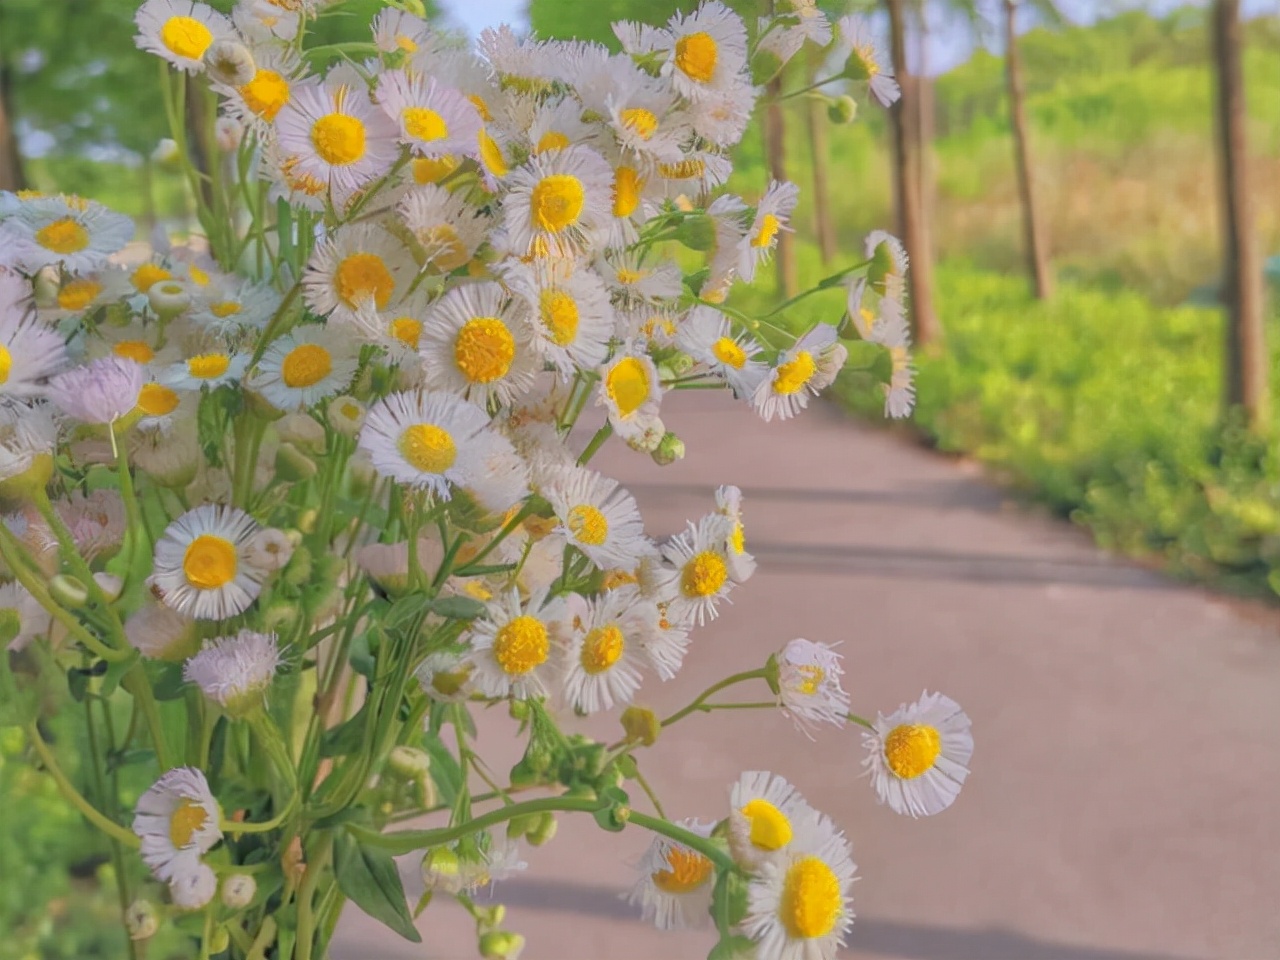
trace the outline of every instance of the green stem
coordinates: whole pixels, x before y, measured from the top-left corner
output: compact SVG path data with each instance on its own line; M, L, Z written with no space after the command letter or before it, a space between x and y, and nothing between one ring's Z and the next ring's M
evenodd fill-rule
M766 679L766 672L764 668L734 674L712 685L705 690L687 706L661 721L661 726L665 728L694 712L702 708L710 696L735 684L755 679Z
M862 726L867 729L874 730L874 726L872 722L860 716L850 712L845 715L847 720Z
M648 797L659 817L666 818L666 815L656 794L639 770L637 765L634 771L634 778L644 791Z
M578 465L585 466L594 456L613 433L613 426L611 421L606 420L604 424L595 434L577 461Z
M815 293L828 289L837 285L849 274L857 270L870 265L872 261L868 259L854 264L842 269L820 281L816 286L799 293L780 304L759 319L763 320L774 316L798 302Z
M699 709L705 712L717 710L752 709L772 709L777 708L778 704L772 700L767 702L716 703L704 703Z
M669 838L702 854L722 869L727 870L736 868L733 859L726 851L709 839L701 837L686 829L666 820L631 811L629 818L629 822Z
M842 79L842 75L835 75L817 81L804 87L788 92L780 97L780 102L797 97L819 88L835 81Z
M54 780L66 800L70 803L95 826L117 842L132 849L140 848L140 839L134 833L108 818L89 803L64 774L34 723L30 723L25 728L30 741L46 770Z

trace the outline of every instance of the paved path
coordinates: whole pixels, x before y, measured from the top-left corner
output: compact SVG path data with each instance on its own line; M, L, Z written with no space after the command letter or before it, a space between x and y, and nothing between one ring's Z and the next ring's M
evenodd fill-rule
M811 743L777 715L714 714L685 720L663 737L647 770L670 815L719 817L727 804L726 789L742 768L782 772L851 836L861 877L847 957L911 960L1184 960L1280 957L1280 642L1273 615L1238 607L1105 557L1079 531L1016 509L971 470L819 407L786 424L764 425L722 397L685 393L663 412L688 443L688 459L664 471L624 449L608 452L605 465L637 494L652 533L672 532L707 508L716 484L735 481L746 491L748 542L762 566L720 619L697 635L683 674L670 684L645 687L645 702L665 712L726 673L759 664L781 643L796 636L842 644L855 711L889 710L927 688L945 690L971 713L976 741L973 775L954 808L931 820L911 821L876 805L860 770L861 747L855 731L824 731ZM705 956L712 937L704 932L660 935L617 898L646 839L638 829L606 835L589 822L566 821L550 846L531 851L529 876L497 887L513 927L530 936L523 960L680 960ZM335 960L463 959L477 955L465 914L448 904L433 906L421 920L428 944L411 947L349 912L334 951ZM482 717L481 748L508 762L519 756L505 715ZM584 727L613 737L610 719ZM421 888L407 863L412 896Z

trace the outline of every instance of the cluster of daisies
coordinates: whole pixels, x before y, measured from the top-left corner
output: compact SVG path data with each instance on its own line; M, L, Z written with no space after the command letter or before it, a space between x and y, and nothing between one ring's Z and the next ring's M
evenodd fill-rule
M664 465L683 456L683 442L661 420L663 397L675 388L722 387L766 420L792 418L833 381L848 357L841 330L888 351L887 412L905 416L913 403L902 246L883 232L867 237L864 266L848 284L848 316L775 344L728 301L735 283L751 281L789 227L798 189L772 182L753 206L721 188L756 101L761 61L778 68L806 44L817 45L884 104L898 94L863 26L848 17L834 25L807 0L751 27L716 0L661 27L616 23L621 54L593 44L522 39L507 28L484 32L474 53L398 7L379 12L358 57L306 48L307 25L325 13L319 0L239 0L229 16L195 0L144 0L136 14L138 45L208 85L220 100L217 144L254 203L233 260L156 235L147 249L126 251L134 224L95 202L67 195L0 194L0 497L7 512L0 527L0 634L13 650L46 641L55 651L165 663L202 693L212 716L262 727L278 672L327 663L326 679L345 675L329 637L367 629L360 598L431 598L408 665L430 703L531 701L583 715L632 705L646 676L670 681L682 667L693 630L711 621L756 568L747 547L740 489L722 486L709 513L665 540L650 537L634 497L588 462L611 434ZM717 825L685 824L691 835L725 843L752 886L742 931L758 943L760 960L831 957L847 926L853 865L845 839L780 779L751 773L733 790L731 816ZM144 859L181 909L250 904L253 880L209 865L227 825L205 771L176 765L139 800L133 825ZM960 790L971 749L967 719L949 699L931 695L869 726L867 766L878 795L896 811L916 816L942 811ZM851 720L837 653L824 645L796 639L770 661L777 702L803 731ZM706 912L716 873L705 853L665 837L652 848L634 897L664 929ZM513 844L493 844L478 861L438 847L423 864L433 888L459 892L522 865ZM589 444L572 430L592 398L603 414ZM290 217L268 225L254 219L287 207Z

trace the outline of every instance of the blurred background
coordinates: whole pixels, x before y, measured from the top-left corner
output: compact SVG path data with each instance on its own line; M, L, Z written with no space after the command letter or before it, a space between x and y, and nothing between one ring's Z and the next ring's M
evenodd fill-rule
M1272 602L1280 592L1280 463L1275 444L1280 265L1280 2L1198 3L1083 0L818 0L829 15L864 12L902 84L905 98L891 112L839 83L821 89L831 96L857 94L856 122L833 123L827 98L797 96L753 126L739 148L733 188L753 200L773 176L802 186L796 229L746 306L765 306L862 257L863 237L876 228L903 234L912 258L912 318L918 342L918 410L904 430L915 440L979 460L1006 484L1089 530L1101 545L1211 588ZM194 219L183 181L157 148L167 131L155 78L157 63L132 45L134 0L0 0L0 189L61 190L91 197L138 218L141 237L155 224L184 233ZM23 748L19 730L0 737L0 960L120 956L114 924L119 908L98 886L109 865L92 832L59 804L53 784L13 761ZM428 12L443 26L472 34L503 21L549 36L614 41L607 25L618 18L658 22L694 3L665 0L432 0ZM325 42L363 38L380 0L351 0L350 16L321 19ZM880 396L854 374L836 384L835 402L878 422ZM781 86L793 90L841 69L804 52L787 67ZM840 318L842 293L811 297L786 319L798 326ZM752 18L771 0L732 0L730 4Z

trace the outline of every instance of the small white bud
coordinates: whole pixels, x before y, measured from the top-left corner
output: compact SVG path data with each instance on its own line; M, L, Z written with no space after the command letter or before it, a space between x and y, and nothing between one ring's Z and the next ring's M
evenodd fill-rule
M242 910L251 904L256 894L257 888L256 882L252 876L247 874L233 874L224 881L221 890L221 902L230 910Z

